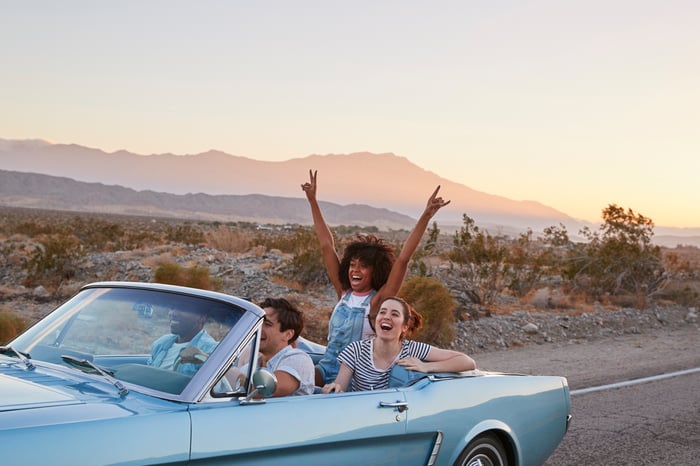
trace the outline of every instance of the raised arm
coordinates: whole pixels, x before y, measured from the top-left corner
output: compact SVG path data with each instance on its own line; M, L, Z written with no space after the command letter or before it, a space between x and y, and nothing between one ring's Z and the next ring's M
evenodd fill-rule
M425 232L432 217L443 207L451 203L438 196L440 186L437 187L428 199L425 209L410 234L403 246L401 251L392 268L387 281L384 285L373 298L372 303L373 307L379 304L386 298L397 294L405 278L409 263L419 244L422 237Z
M463 353L456 351L443 349L431 346L430 350L425 361L413 357L400 360L396 363L408 369L426 373L435 372L458 372L476 369L476 363L472 358Z
M342 295L343 289L339 278L340 260L336 251L332 233L326 223L321 211L316 197L317 181L317 171L309 170L310 181L305 183L300 186L305 193L311 208L312 216L315 230L320 246L324 263L330 280L334 287L339 299Z

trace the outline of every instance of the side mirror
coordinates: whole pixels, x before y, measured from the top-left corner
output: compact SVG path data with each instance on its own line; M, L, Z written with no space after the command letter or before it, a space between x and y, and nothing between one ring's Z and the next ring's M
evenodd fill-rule
M241 405L264 403L266 400L255 397L268 397L275 393L277 386L277 379L274 373L264 368L260 368L255 371L252 377L253 389L249 395L240 401Z
M268 397L273 395L276 390L278 382L274 373L264 368L260 368L253 373L252 380L254 389L252 393L258 394L263 397Z

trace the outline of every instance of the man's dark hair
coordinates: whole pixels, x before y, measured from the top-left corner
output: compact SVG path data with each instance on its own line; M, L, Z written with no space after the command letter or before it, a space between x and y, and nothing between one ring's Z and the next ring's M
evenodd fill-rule
M303 313L297 309L297 307L284 298L266 298L260 305L261 308L267 308L269 307L275 309L278 322L280 323L280 330L284 331L288 329L293 329L294 333L292 337L287 343L291 343L297 340L304 327L304 320Z
M372 267L372 289L379 290L387 281L392 267L395 261L395 257L393 247L374 235L358 235L356 240L353 241L346 246L340 263L339 274L339 279L343 289L347 290L351 288L350 281L348 275L350 264L353 259L357 259L367 266Z

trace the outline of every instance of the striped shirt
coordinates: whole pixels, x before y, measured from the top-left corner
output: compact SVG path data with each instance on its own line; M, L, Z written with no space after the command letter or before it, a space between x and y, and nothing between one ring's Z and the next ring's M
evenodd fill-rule
M373 346L374 338L351 342L338 357L338 361L349 367L353 372L351 387L351 391L376 390L388 388L391 368L395 363L386 369L379 369L375 367L373 359ZM403 340L401 343L401 349L396 360L410 357L414 357L424 361L428 356L431 346L425 343L409 340Z

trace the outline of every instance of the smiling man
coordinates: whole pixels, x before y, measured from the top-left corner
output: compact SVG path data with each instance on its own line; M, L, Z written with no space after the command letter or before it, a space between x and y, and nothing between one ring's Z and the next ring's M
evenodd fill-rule
M169 313L171 333L162 336L153 343L151 350L151 357L147 364L164 369L169 369L192 376L218 344L203 328L208 316L204 313L188 309L170 308Z
M273 396L300 395L312 394L314 390L314 377L315 369L311 357L303 351L292 346L300 334L304 327L303 315L299 310L284 298L267 298L260 304L265 312L265 321L262 327L260 342L260 351L262 355L262 365L274 373L278 381L277 388Z

